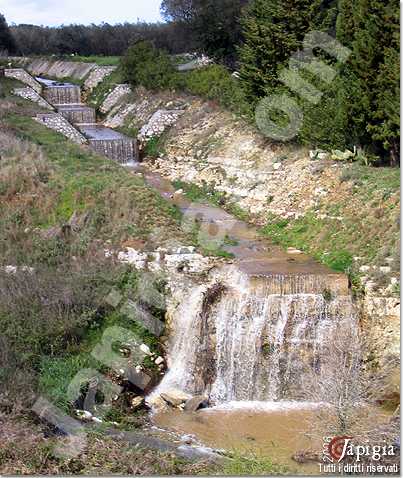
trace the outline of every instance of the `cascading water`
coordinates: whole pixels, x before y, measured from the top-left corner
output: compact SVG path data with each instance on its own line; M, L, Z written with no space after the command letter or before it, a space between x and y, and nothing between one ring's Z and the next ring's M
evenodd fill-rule
M72 104L74 105L64 105L58 108L58 112L67 119L70 123L75 124L90 124L96 122L95 109L93 108L82 105L78 105Z
M172 340L170 345L168 361L168 372L150 398L170 389L179 389L188 393L209 395L211 403L216 404L232 401L306 400L311 374L318 375L328 356L328 346L337 327L356 327L350 296L330 297L330 293L305 293L306 284L312 284L312 278L308 275L299 277L300 288L295 288L295 277L291 278L293 282L293 293L278 294L278 281L267 278L251 278L234 267L218 274L210 285L205 285L194 289L188 298L183 301L174 314L170 325ZM217 283L223 284L221 293L211 298L211 291L217 290Z
M70 104L77 104L81 103L81 90L79 86L68 84L63 84L59 85L53 85L44 89L44 95L46 100L53 105Z

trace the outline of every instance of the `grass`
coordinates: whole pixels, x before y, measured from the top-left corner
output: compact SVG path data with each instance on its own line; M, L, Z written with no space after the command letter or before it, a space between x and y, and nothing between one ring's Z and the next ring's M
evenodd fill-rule
M143 152L144 155L151 158L157 158L161 156L161 155L165 153L165 137L166 136L163 135L159 136L155 136L150 138L145 145Z
M222 205L225 196L224 194L214 190L214 188L209 186L206 184L202 187L195 184L184 182L180 180L173 181L173 185L177 190L182 189L186 198L193 202L206 203L210 204L214 206L218 206Z
M274 463L269 457L251 453L246 454L239 451L234 451L231 455L231 460L227 460L219 474L233 476L265 476L284 475L289 474L290 470L285 466Z
M317 211L311 210L303 216L293 220L282 219L272 214L268 216L266 225L260 230L264 236L285 247L295 247L304 251L334 270L348 273L355 283L357 272L353 259L354 255L360 257L360 264L387 265L385 259L392 258L392 272L399 274L399 202L400 170L392 168L375 168L354 163L343 170L339 179L341 183L349 183L351 190L346 197L345 193L333 202L322 201Z
M0 250L3 264L31 266L35 269L35 275L18 274L1 276L0 326L4 363L0 375L0 379L9 392L13 387L18 394L25 376L32 378L32 383L25 380L26 395L37 387L36 381L39 373L45 389L61 400L61 381L88 359L88 347L93 334L97 337L108 324L124 323L155 351L159 351L157 341L128 317L116 316L107 311L102 301L110 288L116 286L126 293L127 283L134 294L136 280L132 272L104 257L104 249L122 248L128 242L139 241L153 250L160 245L192 244L193 236L183 231L180 226L180 214L154 190L147 186L141 177L131 174L118 164L97 155L85 147L75 145L60 135L34 121L31 117L38 108L29 102L11 95L10 91L18 82L1 79L0 84L5 101L0 104L0 154L2 158L0 169ZM62 229L74 214L79 221L78 231L65 234ZM164 312L153 307L151 312L161 319ZM91 329L91 324L99 328Z
M30 422L21 422L16 418L0 417L0 437L2 444L0 452L0 473L6 475L88 475L92 476L105 475L144 475L148 476L155 475L165 476L180 475L208 475L215 472L215 467L205 462L191 463L179 458L172 454L131 446L123 441L114 440L95 430L87 432L85 450L74 459L57 452L66 439L58 437L44 438L44 430Z
M100 66L115 66L119 65L121 56L95 56L97 55L89 56L84 56L76 55L72 56L63 56L62 59L66 61L82 62L89 63L95 63Z
M123 81L121 70L120 68L117 68L93 89L87 100L90 106L92 106L98 109L101 105L106 97L116 84L122 83Z

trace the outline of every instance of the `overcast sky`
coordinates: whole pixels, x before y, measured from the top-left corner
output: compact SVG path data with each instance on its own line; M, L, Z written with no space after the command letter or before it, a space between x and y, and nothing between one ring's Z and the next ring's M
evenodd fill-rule
M161 20L159 9L161 0L0 0L0 13L4 14L8 23L24 23L40 25L55 25L75 23L85 24L106 22L110 23L131 22L136 22L137 19L149 21L154 21Z

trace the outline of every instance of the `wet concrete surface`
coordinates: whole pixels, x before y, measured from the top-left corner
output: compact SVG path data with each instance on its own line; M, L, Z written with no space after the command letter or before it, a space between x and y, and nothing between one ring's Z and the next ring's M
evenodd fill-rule
M95 140L109 140L122 139L133 140L133 139L119 132L112 129L99 124L89 124L87 125L80 125L79 128L84 135L90 139Z

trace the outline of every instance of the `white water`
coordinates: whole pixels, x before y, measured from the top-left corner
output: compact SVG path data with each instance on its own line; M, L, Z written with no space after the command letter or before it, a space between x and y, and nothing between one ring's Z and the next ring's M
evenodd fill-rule
M305 400L310 375L319 373L321 364L325 362L329 344L337 327L356 327L350 298L345 296L328 301L320 294L295 293L283 295L270 292L264 278L251 280L234 268L230 273L216 279L225 282L226 289L220 300L206 311L203 306L209 285L205 285L195 288L188 297L183 300L173 317L167 374L151 396L155 396L170 389L179 389L188 393L208 395L212 404L225 404L231 402L271 402L281 400Z

